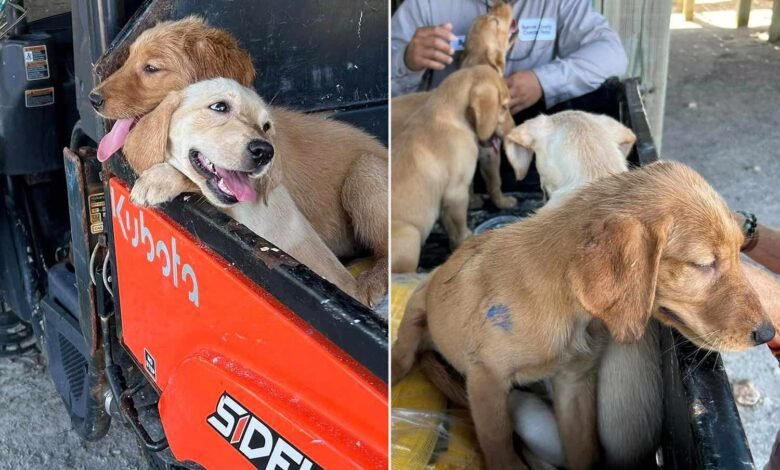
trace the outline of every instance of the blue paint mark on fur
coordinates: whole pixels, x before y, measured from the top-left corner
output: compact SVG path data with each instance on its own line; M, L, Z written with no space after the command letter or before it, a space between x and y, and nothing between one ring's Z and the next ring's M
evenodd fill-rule
M486 314L486 318L494 325L506 332L510 331L512 327L512 321L509 313L509 309L506 305L500 304L496 304L489 307Z

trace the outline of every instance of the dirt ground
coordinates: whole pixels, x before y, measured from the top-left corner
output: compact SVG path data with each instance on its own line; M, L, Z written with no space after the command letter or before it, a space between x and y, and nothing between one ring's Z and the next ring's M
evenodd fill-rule
M670 61L662 158L682 161L697 169L725 198L733 209L753 211L762 223L780 227L780 79L780 47L766 43L766 27L741 30L716 28L704 21L696 20L701 29L672 30ZM766 348L760 347L745 353L725 355L726 367L732 382L742 379L750 380L762 397L756 406L739 408L756 465L760 469L768 460L774 436L780 426L780 368Z

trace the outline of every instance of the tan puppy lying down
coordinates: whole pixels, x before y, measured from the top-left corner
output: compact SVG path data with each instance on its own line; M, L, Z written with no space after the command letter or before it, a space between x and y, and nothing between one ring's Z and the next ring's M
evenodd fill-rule
M358 297L365 303L372 303L382 297L387 288L388 224L387 192L388 176L387 149L375 139L357 128L337 121L270 106L277 127L275 147L284 157L281 162L283 183L300 210L330 249L339 257L359 256L368 249L376 260L374 267L358 277ZM118 119L113 129L101 142L99 153L105 158L121 148L134 120L153 110L170 92L180 90L197 81L221 77L231 78L246 86L252 86L256 75L251 58L227 31L210 27L200 18L192 16L181 20L163 22L143 32L131 45L128 58L120 68L92 91L103 100L97 111L107 119ZM125 145L124 153L136 173L143 174L155 191L134 190L131 196L140 205L156 205L194 189L190 180L169 166L154 166L164 161L164 147L154 147L140 141L138 146Z
M503 77L507 52L515 41L517 33L517 26L514 19L511 4L499 3L486 13L476 18L470 28L466 39L464 53L460 67L465 68L480 65L490 65ZM510 196L504 196L501 190L500 165L500 149L496 150L492 145L479 147L479 168L493 203L500 208L507 208L516 205L516 199ZM409 94L392 99L391 114L391 135L398 135L402 132L409 117L421 107L431 95L430 91Z
M285 154L279 151L276 116L255 92L230 79L214 79L197 83L177 92L173 92L153 111L140 120L128 137L126 146L147 145L166 149L165 161L149 169L156 174L180 172L193 182L210 202L257 234L271 242L353 297L358 298L357 283L326 245L299 210L283 183L282 173ZM165 191L167 182L143 173L133 188L133 194Z
M599 459L595 392L598 354L609 334L623 344L640 339L651 317L673 327L701 347L737 351L768 341L775 332L743 273L738 252L744 238L732 213L709 185L695 171L677 163L657 163L644 168L603 178L569 195L561 204L544 207L531 218L469 239L415 291L408 304L392 353L392 378L395 383L409 371L418 351L434 348L466 378L471 411L482 450L490 469L527 468L512 449L511 428L506 397L500 400L496 393L507 392L513 383L524 384L550 377L553 382L555 411L569 468L590 469Z
M457 248L471 233L466 224L470 186L476 166L479 142L497 142L513 125L508 108L509 94L502 78L489 66L482 65L457 71L451 75L435 90L422 108L410 118L406 132L393 136L392 181L392 272L412 272L416 270L422 245L440 216L452 246Z

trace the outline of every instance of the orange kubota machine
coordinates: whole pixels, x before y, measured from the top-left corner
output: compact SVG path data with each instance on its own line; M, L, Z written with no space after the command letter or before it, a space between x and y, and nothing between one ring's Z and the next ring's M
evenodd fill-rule
M96 115L86 98L91 88L121 65L134 38L156 22L196 14L233 33L251 54L259 75L255 87L267 101L305 111L328 112L387 141L387 4L382 0L318 2L314 0L220 1L202 0L73 2L71 20L40 34L17 33L0 51L12 60L26 47L48 61L52 101L70 114L43 107L32 118L53 123L79 113L65 152L64 166L49 155L45 168L32 168L11 152L3 156L3 190L12 212L0 211L5 252L11 253L0 264L0 321L19 321L18 342L5 341L0 353L29 347L31 335L46 353L51 375L78 433L86 440L102 439L112 422L130 425L154 468L380 469L388 466L388 346L386 317L364 307L284 253L195 196L184 196L158 209L139 208L130 201L128 192L136 177L120 157L100 166L93 150L109 124ZM34 205L42 190L61 217L45 217L47 209ZM46 140L41 156L51 153Z

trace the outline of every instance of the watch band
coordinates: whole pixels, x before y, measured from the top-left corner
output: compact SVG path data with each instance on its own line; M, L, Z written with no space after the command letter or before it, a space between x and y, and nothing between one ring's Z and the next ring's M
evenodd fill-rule
M745 217L745 220L743 224L742 229L745 239L745 241L741 248L742 253L746 253L752 250L757 245L759 237L757 218L753 213L742 211L736 211Z

